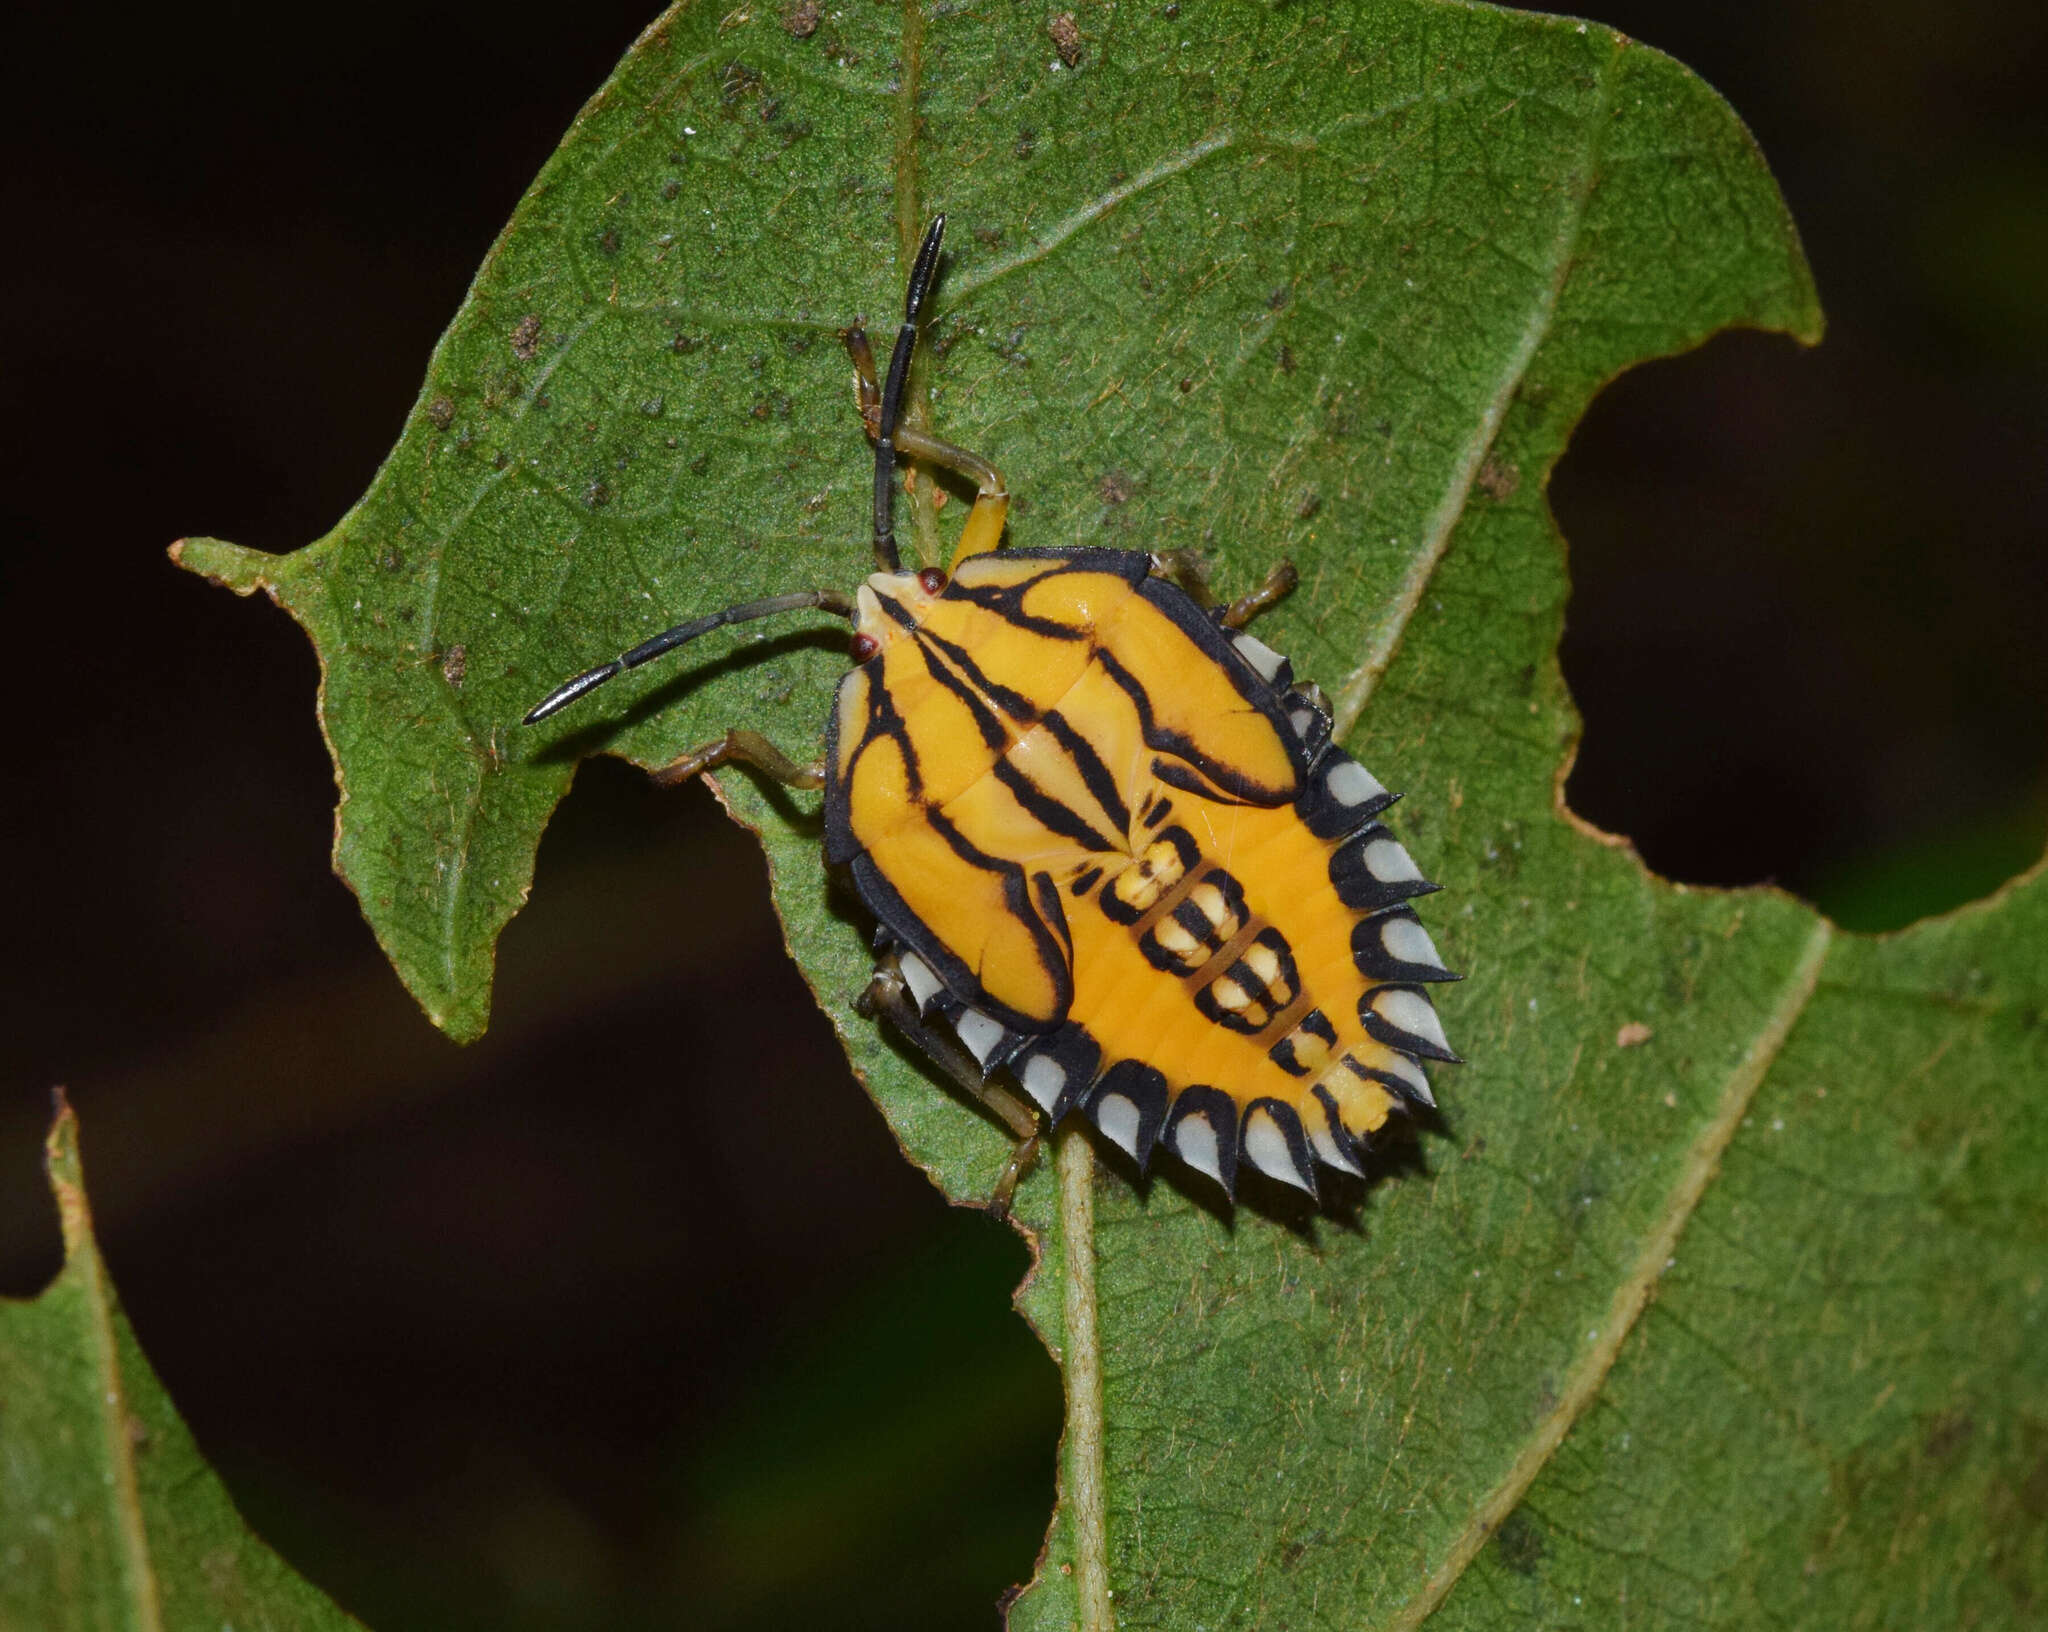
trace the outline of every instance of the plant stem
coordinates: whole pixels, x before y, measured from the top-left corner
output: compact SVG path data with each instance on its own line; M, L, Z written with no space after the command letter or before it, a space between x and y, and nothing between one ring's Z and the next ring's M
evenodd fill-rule
M1085 1137L1071 1130L1059 1140L1058 1161L1062 1250L1064 1255L1063 1356L1066 1389L1065 1484L1074 1537L1080 1632L1112 1632L1115 1625L1108 1576L1104 1479L1102 1385L1095 1278L1092 1149Z

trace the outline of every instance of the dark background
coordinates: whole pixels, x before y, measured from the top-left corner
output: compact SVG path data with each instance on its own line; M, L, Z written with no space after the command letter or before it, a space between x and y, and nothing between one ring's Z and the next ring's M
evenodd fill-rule
M189 530L282 552L321 534L369 482L481 255L570 118L651 14L646 5L355 6L284 24L272 8L201 3L174 10L55 12L10 23L15 145L0 184L13 244L0 261L0 384L9 423L4 615L14 770L5 804L13 958L0 996L0 1292L30 1295L56 1267L56 1234L36 1162L52 1082L72 1084L105 1248L141 1337L202 1443L264 1535L377 1629L991 1625L994 1594L1028 1574L1050 1500L1059 1398L1055 1370L1006 1305L1025 1253L980 1215L947 1208L897 1154L777 944L757 855L700 788L660 795L618 764L590 764L543 846L535 902L507 934L494 1033L472 1050L446 1044L406 999L329 867L332 773L312 724L313 656L286 618L172 571L162 547ZM1613 4L1596 15L1696 66L1750 120L1803 228L1832 326L1821 350L1743 335L1624 377L1596 405L1552 487L1575 577L1564 667L1588 724L1570 801L1675 879L1778 880L1857 927L1888 928L1982 894L2038 856L2048 823L2048 127L2042 7L2026 4ZM719 1023L744 1004L772 1015L772 1057Z

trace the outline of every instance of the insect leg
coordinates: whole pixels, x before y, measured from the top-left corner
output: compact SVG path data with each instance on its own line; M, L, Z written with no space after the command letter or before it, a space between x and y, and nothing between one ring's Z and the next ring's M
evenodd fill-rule
M809 790L823 788L827 776L823 759L806 766L799 764L758 733L735 728L718 741L700 747L652 773L654 780L663 785L675 785L733 762L750 765L787 787Z
M840 333L855 370L855 403L870 437L879 437L881 418L881 391L871 346L864 329L857 324Z
M1259 587L1232 601L1219 620L1225 628L1240 629L1253 617L1289 594L1298 584L1298 573L1292 562L1283 560L1272 569Z
M1207 610L1216 606L1217 601L1208 581L1206 570L1198 553L1191 550L1176 549L1153 552L1151 558L1151 575L1167 580L1183 591L1198 607Z
M999 1216L1007 1215L1016 1186L1028 1172L1038 1156L1042 1134L1036 1117L1016 1098L985 1081L977 1063L957 1041L925 1024L900 972L895 954L889 953L879 962L870 983L856 1003L856 1010L865 1016L882 1015L950 1078L973 1100L995 1116L1013 1133L1016 1143L990 1198L990 1209Z
M986 458L906 426L899 426L894 435L895 448L904 453L975 480L978 492L952 557L952 567L971 557L997 549L1006 520L1010 496L1002 472Z
M999 544L1010 498L1001 470L988 459L900 423L892 429L890 461L899 452L974 479L978 493L953 557L954 565L965 558L994 550ZM856 403L869 435L880 444L884 416L882 391L877 382L874 357L865 332L856 326L841 334L855 368Z

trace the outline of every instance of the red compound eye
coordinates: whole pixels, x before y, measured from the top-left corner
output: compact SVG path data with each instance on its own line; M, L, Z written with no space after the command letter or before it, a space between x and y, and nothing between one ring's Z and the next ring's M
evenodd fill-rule
M918 572L918 580L925 593L935 596L942 592L947 582L945 573L938 569L927 567Z
M874 635L863 632L854 636L851 645L851 653L855 662L864 663L875 657L880 651L880 642Z

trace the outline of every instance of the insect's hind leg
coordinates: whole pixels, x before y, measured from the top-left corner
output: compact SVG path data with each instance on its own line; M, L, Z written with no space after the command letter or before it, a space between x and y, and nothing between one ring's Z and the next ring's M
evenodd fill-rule
M809 765L800 764L758 733L736 728L717 741L700 747L652 773L654 780L663 785L676 785L701 774L734 763L750 765L785 786L814 791L825 786L826 768L822 758Z
M957 1041L925 1023L901 973L895 953L885 954L855 1006L864 1017L879 1015L919 1048L976 1103L993 1113L1016 1138L1012 1152L990 1196L989 1208L997 1217L1008 1215L1017 1185L1035 1164L1042 1143L1039 1120L1016 1098L985 1081L975 1061Z

